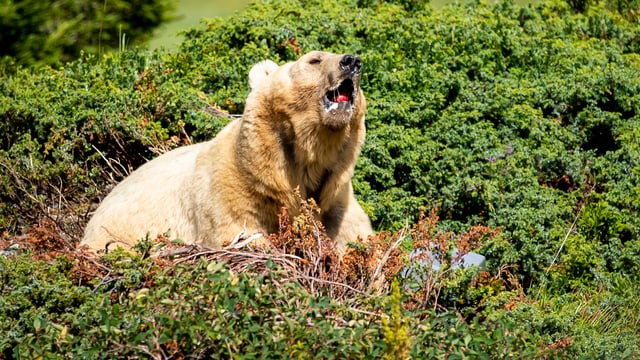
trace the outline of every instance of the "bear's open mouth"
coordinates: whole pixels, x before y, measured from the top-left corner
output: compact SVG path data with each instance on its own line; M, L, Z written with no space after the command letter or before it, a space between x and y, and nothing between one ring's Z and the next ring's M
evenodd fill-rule
M324 99L324 104L327 110L337 108L337 104L338 105L345 102L352 106L354 98L355 90L353 80L349 78L347 78L340 83L338 87L329 90L325 95Z

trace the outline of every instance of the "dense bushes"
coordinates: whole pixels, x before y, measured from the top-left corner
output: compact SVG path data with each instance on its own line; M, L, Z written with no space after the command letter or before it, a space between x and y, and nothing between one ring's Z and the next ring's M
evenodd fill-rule
M19 1L4 1L0 9L0 57L4 57L0 63L5 66L20 65L57 65L78 58L82 52L96 54L115 49L130 43L141 45L157 26L171 18L170 13L174 6L173 0L100 1L86 0L81 1L69 0L46 2L35 0L21 0Z
M10 261L0 257L0 269L3 273L0 302L0 354L5 358L74 358L83 359L149 357L156 358L213 358L280 359L286 354L295 358L355 359L360 358L380 358L386 353L397 360L386 345L380 314L387 312L397 317L392 320L406 327L410 340L401 348L415 358L443 357L447 354L459 356L483 354L495 358L503 352L514 355L520 352L524 356L546 352L530 341L538 339L518 329L513 320L503 317L469 325L459 321L454 313L436 314L432 312L423 313L424 317L409 318L398 309L394 312L390 308L401 300L396 296L383 306L374 304L372 313L359 311L351 304L340 304L325 296L312 296L299 285L286 279L274 268L272 274L265 276L230 271L221 264L204 260L189 265L165 268L149 259L131 258L116 254L109 257L114 281L93 283L97 292L87 287L72 285L79 280L67 257L59 257L48 266L23 255ZM21 264L7 276L6 268L17 263ZM388 330L393 332L398 329L390 324Z
M622 236L626 245L617 251L636 251L637 215L621 191L609 192L617 187L635 188L634 179L620 174L637 166L629 152L639 144L631 133L637 118L639 98L637 39L633 22L596 4L579 13L563 2L549 2L533 7L520 8L507 3L491 7L470 3L464 10L450 6L436 12L427 7L408 10L401 5L378 2L366 8L323 2L311 7L292 2L281 7L288 10L273 19L256 16L269 11L270 4L258 4L231 21L209 21L206 30L190 30L173 67L189 64L185 74L214 98L219 106L241 112L244 87L233 85L245 80L237 70L267 56L281 61L294 59L297 53L317 48L360 53L366 66L364 85L369 101L368 120L369 134L355 184L380 229L399 228L418 206L438 207L449 228L457 231L479 221L501 227L508 240L508 248L494 248L495 264L517 262L527 284L538 279L553 257L583 207L588 207L599 198L616 208L616 218L603 221L619 223L624 229L607 237ZM601 239L588 239L595 247L606 246ZM335 12L339 6L350 7L350 11Z
M441 230L460 233L479 223L501 230L482 250L496 279L519 286L492 286L476 289L452 281L443 291L447 307L459 307L469 323L412 313L410 321L435 321L413 330L415 350L439 346L426 335L445 341L447 332L429 333L429 326L440 329L451 321L452 337L482 337L466 324L477 322L486 331L494 320L524 341L533 336L536 343L570 348L569 354L608 357L638 355L638 330L625 324L636 323L640 245L640 163L640 43L636 3L623 3L547 1L535 6L520 7L508 2L491 6L478 2L449 6L437 11L418 2L326 1L257 2L233 18L207 20L202 27L189 30L179 51L171 54L148 54L127 50L99 59L88 57L57 70L19 71L0 82L0 187L0 227L10 235L46 216L54 220L72 242L78 237L90 205L106 187L149 158L174 146L210 138L228 121L221 111L241 114L248 88L246 78L250 65L267 57L282 63L312 49L357 53L364 61L363 87L368 99L368 137L356 172L355 189L379 230L395 230L415 221L419 206L439 209ZM354 342L367 342L365 353L378 354L381 333L364 333ZM622 340L613 345L601 336L612 323ZM483 316L477 316L468 306L483 308ZM479 351L491 348L488 343L479 345Z

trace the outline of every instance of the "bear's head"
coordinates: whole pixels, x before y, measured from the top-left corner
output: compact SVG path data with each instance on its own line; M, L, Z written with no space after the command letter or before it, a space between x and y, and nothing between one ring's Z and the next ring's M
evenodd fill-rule
M254 107L267 112L266 116L276 121L281 120L291 121L294 128L301 123L308 125L320 123L325 128L331 131L343 130L353 123L360 123L364 120L365 99L360 88L360 82L362 62L359 57L352 55L341 55L318 51L312 51L295 61L279 66L271 61L264 61L254 65L249 74L249 82L252 90L247 102L247 108L250 112ZM253 106L257 101L260 106Z

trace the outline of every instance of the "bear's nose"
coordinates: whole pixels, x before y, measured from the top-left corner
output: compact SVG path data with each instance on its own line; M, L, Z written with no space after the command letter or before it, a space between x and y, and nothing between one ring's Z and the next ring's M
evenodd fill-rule
M340 62L340 68L344 71L359 73L362 66L362 62L360 58L356 56L350 55L344 55Z

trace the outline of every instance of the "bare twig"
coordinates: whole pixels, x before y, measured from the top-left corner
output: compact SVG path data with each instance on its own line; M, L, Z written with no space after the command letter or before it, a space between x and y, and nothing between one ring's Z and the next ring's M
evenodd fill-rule
M204 111L215 117L224 117L232 119L242 118L242 114L230 114L223 110L213 105L212 105L205 101L207 105L206 107L200 108Z
M100 155L107 165L118 177L123 178L124 178L129 175L129 171L116 159L111 158L107 158L95 145L92 145L92 148ZM117 181L109 173L109 178L112 183L117 183ZM112 162L117 164L122 170L122 172L114 167L112 164Z
M344 283L327 280L321 279L314 277L302 275L297 275L293 278L296 279L302 279L310 281L315 282L326 284L343 287L348 289L354 292L359 294L366 295L366 292L362 291L350 286L350 285Z
M240 249L246 246L256 240L260 238L264 237L263 233L256 233L247 237L243 241L238 241L243 238L245 231L243 230L238 234L236 235L230 244L223 248L226 249Z
M370 293L373 289L374 285L378 278L381 274L384 266L387 262L391 254L400 244L404 239L406 228L403 228L398 235L398 239L389 247L380 261L376 269L373 274L367 287L367 293Z

